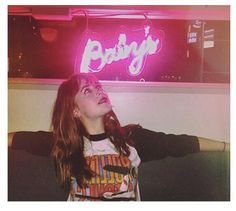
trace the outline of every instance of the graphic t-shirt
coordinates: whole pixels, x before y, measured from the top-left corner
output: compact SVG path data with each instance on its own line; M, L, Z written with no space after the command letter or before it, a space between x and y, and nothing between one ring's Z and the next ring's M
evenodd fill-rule
M72 177L71 182L71 187L73 194L71 192L68 198L69 201L74 200L72 201L109 200L140 200L137 179L137 173L138 167L140 163L140 159L135 148L129 146L130 152L129 157L122 155L118 153L115 147L108 138L103 140L95 141L90 141L85 137L84 144L84 155L86 159L87 163L91 170L95 173L90 180L85 180L86 187L80 188L77 184L76 179Z

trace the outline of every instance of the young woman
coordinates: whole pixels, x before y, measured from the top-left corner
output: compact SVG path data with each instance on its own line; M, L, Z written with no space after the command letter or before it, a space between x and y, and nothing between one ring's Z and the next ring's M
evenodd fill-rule
M229 151L229 144L223 142L219 142L194 136L166 134L147 130L138 125L129 125L122 128L112 108L111 103L107 95L98 80L91 74L81 74L73 75L69 80L62 83L59 88L53 112L52 121L53 138L50 133L42 132L18 132L10 135L9 144L13 149L24 149L34 154L43 155L51 155L55 162L55 169L59 184L68 192L68 200L78 201L91 200L140 200L139 194L137 177L138 173L138 165L142 162L163 158L167 156L180 156L201 151Z

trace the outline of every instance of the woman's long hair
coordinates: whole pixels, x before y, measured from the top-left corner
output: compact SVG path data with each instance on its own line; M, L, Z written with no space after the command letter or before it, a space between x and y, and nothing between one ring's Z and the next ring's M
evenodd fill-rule
M63 82L59 88L53 111L52 120L52 128L55 142L51 154L55 162L56 174L58 180L60 184L65 190L69 190L71 177L75 177L79 186L83 187L85 179L90 179L94 173L89 168L87 164L83 153L84 149L84 141L83 137L88 135L83 125L79 119L74 117L73 113L75 106L75 97L80 88L81 80L84 80L88 83L92 83L98 80L91 74L80 73L72 76L69 80ZM129 141L125 131L121 126L114 112L111 111L105 115L103 121L104 121L105 131L116 148L119 153L129 156L130 152L126 143Z

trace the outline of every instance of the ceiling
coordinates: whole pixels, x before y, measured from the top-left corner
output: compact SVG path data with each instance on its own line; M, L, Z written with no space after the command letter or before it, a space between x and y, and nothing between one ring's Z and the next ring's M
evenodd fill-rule
M43 20L71 20L75 16L87 16L91 18L135 18L139 19L143 18L156 19L183 19L188 20L188 19L211 20L230 20L230 5L136 5L103 5L95 6L97 5L79 6L59 6L55 5L49 6L48 5L32 6L28 5L24 6L16 6L12 5L8 7L8 15L17 15L32 16L36 19Z

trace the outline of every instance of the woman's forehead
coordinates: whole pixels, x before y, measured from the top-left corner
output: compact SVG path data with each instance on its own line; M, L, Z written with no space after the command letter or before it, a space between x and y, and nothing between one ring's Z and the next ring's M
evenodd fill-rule
M91 86L89 85L94 86L101 85L99 81L95 78L90 78L92 77L88 78L82 78L80 81L80 89L85 86Z

